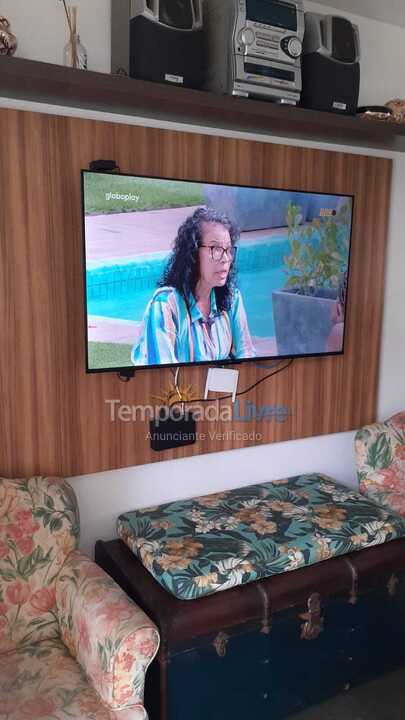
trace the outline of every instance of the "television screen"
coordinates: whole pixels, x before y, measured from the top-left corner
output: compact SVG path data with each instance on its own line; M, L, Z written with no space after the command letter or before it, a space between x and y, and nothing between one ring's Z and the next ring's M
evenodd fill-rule
M353 205L353 196L319 194L289 190L236 186L82 171L86 289L87 367L89 372L216 362L223 364L247 360L343 353L343 349Z

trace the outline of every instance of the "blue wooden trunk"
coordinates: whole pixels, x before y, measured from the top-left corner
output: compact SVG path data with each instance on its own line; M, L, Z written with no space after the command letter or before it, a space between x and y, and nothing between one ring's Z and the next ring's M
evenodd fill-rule
M161 631L161 649L147 676L145 703L151 720L225 720L280 720L295 712L342 692L379 674L405 664L405 538L302 569L276 576L192 601L179 600L165 591L153 578L121 541L97 542L96 560L156 622Z

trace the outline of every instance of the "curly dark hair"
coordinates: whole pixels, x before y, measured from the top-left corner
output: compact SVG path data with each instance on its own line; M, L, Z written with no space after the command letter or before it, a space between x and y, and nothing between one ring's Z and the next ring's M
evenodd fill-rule
M187 296L190 291L194 296L196 287L199 278L199 258L198 249L202 239L202 222L222 224L229 232L232 246L236 246L240 233L227 216L211 208L200 207L181 225L175 238L173 251L158 286L170 286L175 288L182 294L187 304ZM230 309L234 290L236 283L236 273L235 262L232 262L226 284L222 287L214 288L217 307L219 312Z

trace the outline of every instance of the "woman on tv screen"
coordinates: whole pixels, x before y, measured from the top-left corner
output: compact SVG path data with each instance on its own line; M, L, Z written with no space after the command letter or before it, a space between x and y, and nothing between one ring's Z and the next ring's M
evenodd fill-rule
M227 216L212 209L200 207L179 227L174 247L158 287L147 306L143 320L141 334L132 351L132 361L134 365L152 365L250 358L256 355L251 338L241 293L236 284L235 260L237 248L238 232Z

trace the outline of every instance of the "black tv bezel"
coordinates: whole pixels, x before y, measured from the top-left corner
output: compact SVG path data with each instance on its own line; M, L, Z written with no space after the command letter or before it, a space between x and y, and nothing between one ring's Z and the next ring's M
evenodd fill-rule
M349 293L355 203L355 194L343 193L276 187L269 187L262 185L244 185L226 182L214 182L203 179L192 179L154 175L136 175L132 173L93 171L82 168L81 173L82 242L83 252L84 303L86 374L113 373L124 374L130 372L138 373L138 371L187 367L214 366L218 367L239 365L243 363L260 363L270 360L277 360L311 358L324 358L344 355L347 332L347 313ZM143 365L131 365L103 368L89 368L89 359L88 317L87 294L87 265L85 220L86 216L85 209L85 196L84 179L86 174L91 175L106 175L116 177L126 177L144 179L166 180L170 181L223 186L239 188L249 188L261 190L270 190L311 195L326 196L335 196L341 198L351 198L352 206L347 277L347 290L344 321L344 331L342 347L341 351L318 353L311 353L292 355L272 355L239 359L230 359Z

